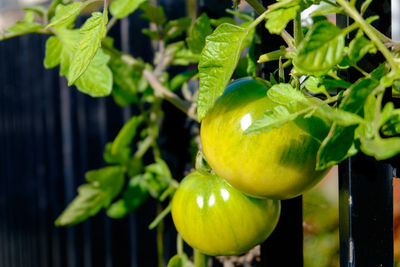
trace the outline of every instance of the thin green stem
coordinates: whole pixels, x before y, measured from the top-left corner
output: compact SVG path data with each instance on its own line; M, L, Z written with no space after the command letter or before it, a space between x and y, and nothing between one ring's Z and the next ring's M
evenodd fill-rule
M20 32L13 32L11 33L1 33L0 36L0 41L6 40L9 39L20 36L25 35L28 33ZM52 34L52 32L48 30L45 30L41 29L39 30L31 33L46 34Z
M157 238L156 236L157 242L157 247L158 265L160 267L165 267L164 258L164 246L163 241L164 223L162 219L157 226ZM159 202L157 205L157 213L158 215L163 212L162 206Z
M181 236L179 235L181 234L177 234L177 254L181 256L184 254L183 245L183 240Z
M249 5L253 7L253 8L260 16L269 12L269 11L256 0L246 0L246 1ZM281 36L290 48L294 50L295 49L293 45L294 41L293 37L285 30L283 30L280 34Z
M301 13L299 12L298 11L294 20L294 37L296 44L296 48L301 43L304 38L304 35L302 30L301 21Z
M265 11L260 15L257 17L257 19L252 22L248 27L249 31L250 30L256 27L260 22L264 20L269 11L270 10L267 10Z
M259 14L261 14L265 12L266 10L266 8L257 1L259 0L246 0L247 3Z
M113 16L108 23L106 27L106 32L108 33L113 26L115 25L118 20L119 19Z
M194 250L194 259L195 267L208 267L208 256L200 252L199 250L195 249Z
M359 67L355 64L353 65L351 65L366 77L368 77L370 74L365 71Z
M375 33L371 26L368 24L366 22L354 7L353 7L345 0L336 0L338 4L340 4L348 15L356 22L358 23L361 28L370 39L376 46L383 55L390 65L392 69L397 69L397 66L395 61L391 53L381 41L380 39Z

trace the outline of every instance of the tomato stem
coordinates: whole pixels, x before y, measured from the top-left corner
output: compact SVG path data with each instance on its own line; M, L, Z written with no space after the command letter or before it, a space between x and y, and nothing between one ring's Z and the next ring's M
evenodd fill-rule
M358 23L360 27L370 39L376 46L383 55L387 61L390 65L392 69L396 70L397 66L395 61L391 53L381 41L379 37L376 34L372 27L366 22L358 11L346 1L344 0L336 0L336 2L342 6L347 14L349 16L356 22Z
M208 256L199 251L200 250L194 249L194 259L195 267L208 267Z
M157 249L158 265L159 267L163 267L165 266L164 259L164 246L163 241L164 223L162 219L159 224L157 226L157 237L156 235L157 243ZM160 203L158 203L157 206L157 214L160 214L162 211L162 207Z

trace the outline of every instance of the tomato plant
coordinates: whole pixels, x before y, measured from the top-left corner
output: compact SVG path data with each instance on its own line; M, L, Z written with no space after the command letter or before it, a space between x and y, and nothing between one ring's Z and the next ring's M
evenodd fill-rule
M111 218L121 218L133 212L151 196L158 202L158 215L149 228L157 228L159 266L163 266L162 236L163 220L171 208L171 199L175 192L173 212L178 229L189 243L209 254L235 254L243 252L269 235L277 217L278 201L250 198L237 191L215 176L196 172L185 179L179 188L179 181L172 176L159 145L159 132L163 119L163 101L167 101L186 114L189 120L202 122L201 135L205 156L216 173L247 194L258 197L289 198L300 194L318 182L329 168L360 151L379 160L388 159L400 153L400 110L391 102L383 101L385 91L400 92L399 44L376 30L371 24L377 17L366 17L366 11L372 1L368 0L359 5L360 1L331 0L281 0L265 8L256 0L234 1L235 8L247 2L258 15L229 10L229 16L211 20L205 13L196 18L196 9L186 17L170 20L156 0L123 0L105 1L101 9L92 13L79 29L74 23L81 13L98 7L99 0L78 1L68 0L54 0L48 7L27 7L25 18L9 28L0 36L0 40L33 33L48 35L44 65L47 69L59 67L59 73L68 80L68 84L93 97L112 96L119 106L135 106L138 111L129 119L115 138L106 145L104 152L105 167L87 172L85 184L80 186L76 197L55 222L59 226L72 225L84 221L104 209ZM141 32L150 39L154 58L148 62L124 52L114 44L109 32L116 22L138 11L149 26ZM278 50L259 55L255 54L259 38L256 27L265 23L264 30L281 36L285 44ZM213 213L204 214L197 201L198 192L190 188L197 185L203 197L203 205L225 215L233 207L246 215L240 218L252 218L245 227L238 226L238 215L217 216ZM229 85L233 77L260 77L259 63L267 63L278 60L280 66L268 79L238 80ZM323 16L332 12L350 17L355 22L346 28L339 28ZM362 59L370 54L380 53L386 61L377 66L363 66ZM305 26L301 22L301 13L308 8L317 6L317 10L311 14L312 24ZM351 80L339 74L342 69L352 69L360 74ZM172 261L181 266L183 261L190 264L187 256L181 251ZM192 66L172 77L168 69L173 66ZM212 231L217 231L234 246L218 241ZM268 212L253 203L274 203ZM260 227L260 217L271 217L270 224ZM221 201L221 187L229 193L229 201ZM219 195L219 205L210 205L213 191L216 202ZM286 31L286 26L293 22L293 34ZM348 42L344 41L350 32L354 37ZM193 145L201 149L194 134ZM239 228L232 232L230 223ZM195 228L200 223L206 228ZM232 241L235 237L241 240L236 243Z
M208 255L238 255L245 252L264 241L271 233L277 224L280 212L280 201L265 199L258 199L247 196L235 189L218 176L204 172L194 171L183 179L172 200L172 215L176 228L186 242L193 247L198 249Z
M298 118L277 129L272 130L266 133L254 134L245 134L245 132L255 120L261 118L265 110L272 110L280 104L271 101L267 94L268 86L263 82L251 79L241 79L229 84L224 93L208 113L201 125L201 139L203 151L207 161L216 173L225 179L237 189L249 195L279 199L291 198L301 194L314 185L326 174L327 170L316 171L316 157L320 143L325 137L329 130L329 126L317 118ZM314 130L313 135L309 131L310 129Z

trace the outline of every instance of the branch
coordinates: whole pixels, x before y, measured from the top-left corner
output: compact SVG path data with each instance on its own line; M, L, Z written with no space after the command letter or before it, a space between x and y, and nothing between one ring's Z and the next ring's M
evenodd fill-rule
M246 0L247 3L260 15L267 11L267 9L256 0ZM294 39L286 30L282 30L282 31L280 34L283 39L286 43L291 49L295 50L294 43Z
M36 31L28 33L24 32L20 32L4 33L0 33L0 41L6 40L9 39L20 36L28 34L32 34L36 33L41 34L51 34L53 33L49 30L45 30L41 29Z
M154 74L150 71L146 69L143 72L143 74L146 79L149 83L153 89L155 93L155 95L165 99L179 109L189 116L191 118L195 120L197 120L197 116L189 112L191 104L188 102L183 100L171 91L166 88L162 85Z

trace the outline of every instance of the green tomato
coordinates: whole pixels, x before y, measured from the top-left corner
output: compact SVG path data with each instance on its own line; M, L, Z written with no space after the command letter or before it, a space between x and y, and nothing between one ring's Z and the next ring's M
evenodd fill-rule
M247 196L232 187L224 180L213 174L205 172L194 171L183 179L172 200L172 217L177 230L184 240L191 246L208 255L239 255L249 250L266 239L271 233L275 227L278 221L280 212L280 200L260 199Z
M320 120L314 117L307 119L299 118L286 124L279 128L271 130L265 133L255 134L244 134L245 130L267 110L275 108L278 104L270 100L266 95L267 88L263 83L257 80L241 79L229 84L224 94L220 97L204 119L201 126L201 143L206 160L215 172L235 188L249 195L262 198L285 199L292 198L301 194L319 182L326 174L327 170L315 171L317 152L322 141L330 128ZM319 136L312 136L309 132L318 133Z

